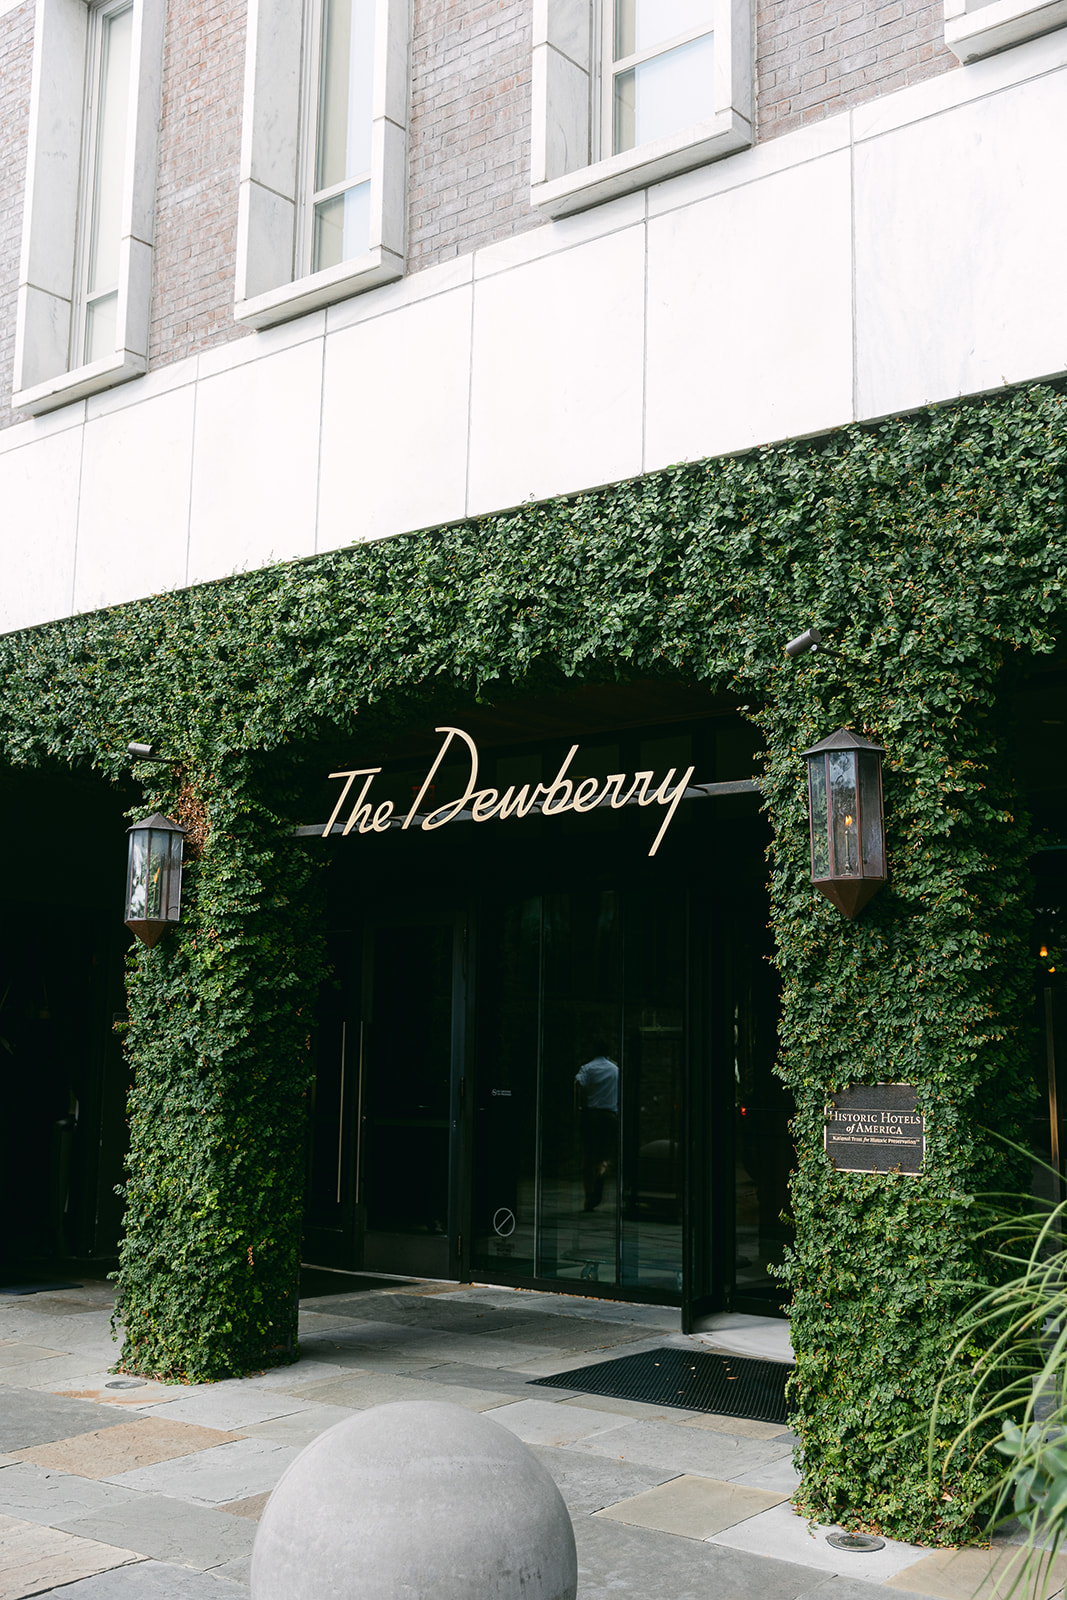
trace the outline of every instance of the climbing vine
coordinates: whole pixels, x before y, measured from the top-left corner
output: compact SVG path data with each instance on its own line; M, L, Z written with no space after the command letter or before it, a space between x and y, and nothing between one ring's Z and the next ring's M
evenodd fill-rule
M61 622L0 640L0 752L14 766L59 757L116 777L129 736L149 728L176 764L142 771L148 807L177 810L198 832L179 934L130 957L128 1053L135 1072L120 1288L127 1368L201 1379L294 1357L304 1104L315 988L324 970L315 866L288 838L300 749L475 700L547 690L570 681L665 676L735 692L765 739L764 802L772 824L771 905L784 996L779 1068L796 1098L795 1245L787 1265L797 1366L791 1395L804 1458L803 1509L907 1538L955 1540L969 1529L980 1469L957 1461L939 1482L927 1480L925 1423L936 1383L946 1375L956 1313L991 1270L971 1222L976 1194L1025 1182L988 1128L1020 1131L1027 1115L1027 821L1013 783L1006 709L1010 688L1061 640L1065 618L1067 403L1054 390L1035 388L729 459L684 465L595 492L287 565ZM810 891L801 749L845 722L885 745L890 885L852 925ZM921 1179L833 1173L821 1149L826 1098L850 1082L914 1080L927 1121L928 1165ZM781 642L813 622L833 637L836 654L788 662ZM946 1437L968 1377L963 1360L942 1391Z

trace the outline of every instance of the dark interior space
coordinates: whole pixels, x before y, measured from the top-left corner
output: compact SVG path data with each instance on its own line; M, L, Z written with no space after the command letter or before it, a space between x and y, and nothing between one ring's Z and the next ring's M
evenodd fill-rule
M4 1091L0 1167L0 1275L10 1282L53 1272L60 1263L101 1262L115 1255L121 1226L121 1202L114 1189L121 1182L125 1137L126 1072L115 1022L125 1014L123 959L131 938L123 924L126 809L134 797L105 783L58 768L51 770L5 770L0 776L0 816L11 848L0 888L0 1078Z

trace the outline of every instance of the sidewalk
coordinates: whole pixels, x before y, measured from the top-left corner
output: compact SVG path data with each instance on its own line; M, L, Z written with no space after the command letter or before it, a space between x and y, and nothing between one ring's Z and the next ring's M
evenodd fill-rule
M672 1310L539 1293L405 1281L301 1301L301 1361L259 1376L209 1385L161 1385L114 1378L109 1285L83 1279L80 1286L0 1300L0 1600L51 1594L69 1600L239 1600L248 1594L249 1559L258 1515L284 1468L317 1433L359 1410L391 1400L439 1399L485 1413L531 1445L558 1483L574 1520L580 1567L579 1600L892 1600L909 1594L961 1600L991 1592L984 1580L995 1557L985 1552L941 1553L890 1542L874 1554L839 1553L786 1504L798 1478L791 1463L793 1436L777 1426L530 1386L528 1380L664 1344L703 1349L715 1344L762 1356L783 1339L784 1325L729 1318L710 1335L684 1339Z

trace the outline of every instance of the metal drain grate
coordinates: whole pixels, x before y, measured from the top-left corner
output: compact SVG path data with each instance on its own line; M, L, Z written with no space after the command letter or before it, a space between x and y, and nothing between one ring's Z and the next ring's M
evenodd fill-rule
M792 1368L785 1363L665 1347L534 1380L536 1385L560 1387L600 1395L784 1425L788 1423L785 1386Z

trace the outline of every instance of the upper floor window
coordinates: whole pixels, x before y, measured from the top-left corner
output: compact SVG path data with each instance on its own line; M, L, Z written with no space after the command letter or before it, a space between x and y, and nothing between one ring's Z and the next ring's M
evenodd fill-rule
M310 114L306 128L307 204L303 220L305 271L316 272L367 253L370 229L372 96L373 90L374 0L321 0L312 7L313 39L307 56L317 68L306 98Z
M115 349L117 325L122 229L122 191L125 172L130 92L133 4L119 2L97 7L90 14L90 67L85 120L83 202L81 214L88 222L80 242L81 288L75 334L74 366L99 360Z
M714 0L607 0L602 79L605 92L601 130L611 130L609 151L602 135L603 155L624 153L706 120L713 110Z
M40 412L141 374L147 367L153 225L165 0L102 0L88 7L83 0L38 0L16 333L13 408Z
M532 203L557 216L618 195L748 146L752 138L751 0L539 0L534 13Z
M408 7L405 0L307 0L303 8L277 0L251 0L247 54L236 302L236 319L259 328L329 303L400 275L404 265Z

